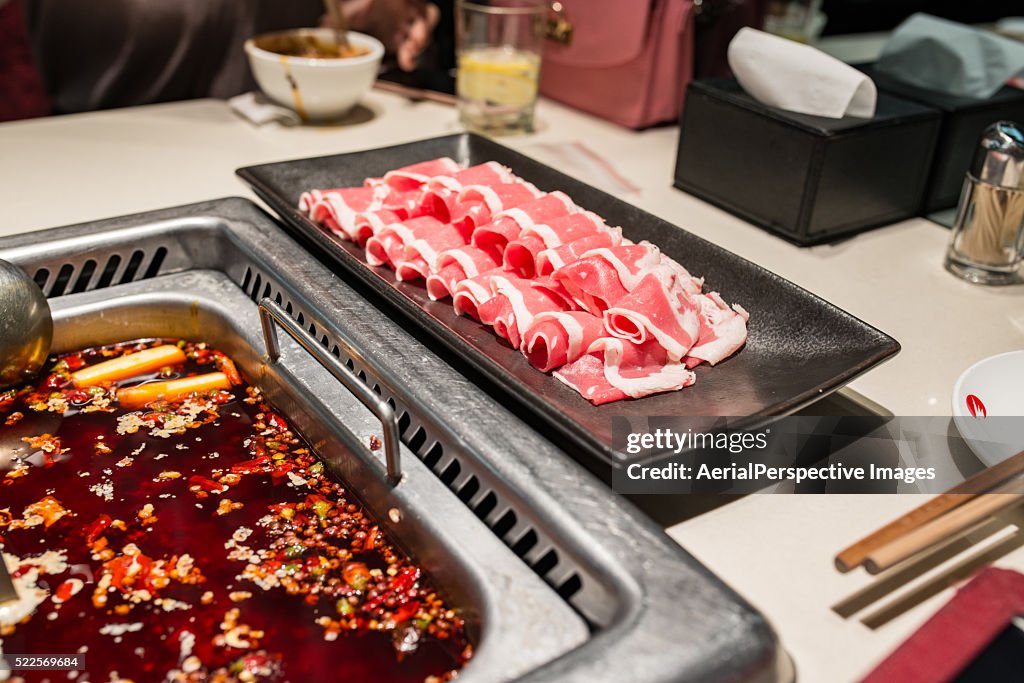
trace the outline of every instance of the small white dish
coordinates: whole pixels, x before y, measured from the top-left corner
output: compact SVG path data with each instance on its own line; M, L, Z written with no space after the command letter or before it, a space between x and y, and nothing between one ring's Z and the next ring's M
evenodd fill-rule
M334 32L330 29L308 28L263 35L247 40L244 46L255 80L269 99L298 113L303 120L322 122L340 119L352 109L368 92L376 79L385 50L382 42L365 34L349 31L346 35L351 46L368 50L364 55L342 58L314 58L282 55L257 46L264 40L286 35L313 36L325 43L332 43Z
M952 395L952 413L957 429L980 460L988 466L992 466L1024 450L1024 350L1000 354L981 360L964 371L955 384Z

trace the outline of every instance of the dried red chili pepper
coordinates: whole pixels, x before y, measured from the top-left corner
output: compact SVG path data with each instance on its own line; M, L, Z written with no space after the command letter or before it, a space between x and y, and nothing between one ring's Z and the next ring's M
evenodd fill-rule
M412 618L417 612L420 606L420 602L416 600L412 600L399 607L393 614L393 619L398 623L404 622Z
M111 584L123 591L127 590L127 586L123 584L128 577L128 572L133 563L132 556L123 555L106 562L105 567L111 572Z
M152 559L142 554L136 555L121 555L105 563L105 567L111 574L111 584L126 593L131 591L133 586L138 583L151 590L154 588L148 577L154 564Z
M271 475L273 483L278 483L282 481L287 477L287 473L296 468L296 464L292 462L282 462L276 464L271 471Z
M382 605L387 598L398 595L402 595L408 592L415 584L420 577L421 571L416 567L408 567L390 580L385 591L372 600L367 601L365 607L371 610L376 609Z
M231 472L238 474L249 474L260 471L264 465L266 465L271 462L271 459L265 455L250 460L232 465Z
M75 588L75 584L71 580L67 580L60 584L54 593L54 596L57 601L63 602L68 600L72 595Z
M15 400L15 392L11 391L0 395L0 412L6 412L13 404Z
M85 532L85 540L87 545L91 546L110 526L113 520L108 514L100 514L95 521L91 523Z
M408 567L393 578L388 585L388 589L393 593L404 593L410 590L419 579L421 575L421 570L417 567Z
M294 505L291 503L281 503L277 504L272 504L267 507L275 513L289 518L293 517L295 512Z
M268 411L266 420L269 426L278 431L288 431L288 426L286 421L275 413Z
M88 402L91 397L87 391L81 390L75 390L67 394L66 399L74 403L79 404Z
M225 374L229 382L233 386L238 386L244 382L233 361L222 353L217 352L214 357L214 366L220 371Z
M208 397L209 401L216 405L221 405L234 400L233 394L227 391L217 391Z
M194 475L189 478L189 486L196 486L205 491L215 493L220 493L226 491L228 487L206 477L198 475Z
M254 439L250 445L250 450L255 459L266 458L268 454L262 439Z
M137 575L137 579L147 589L151 592L155 592L157 589L154 583L151 575L154 564L153 560L147 556L143 555L137 555L138 562L141 567Z
M376 544L376 539L379 532L379 527L374 525L367 534L366 540L363 545L363 551L369 551L373 550Z

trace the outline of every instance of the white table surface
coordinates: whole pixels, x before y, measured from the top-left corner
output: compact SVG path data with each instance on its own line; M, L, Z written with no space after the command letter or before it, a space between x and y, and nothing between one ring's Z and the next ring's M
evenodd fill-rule
M913 219L828 246L801 249L671 187L678 130L670 127L635 133L544 101L539 109L540 132L503 141L573 173L544 145L579 141L611 163L641 191L618 193L624 199L781 274L894 336L904 348L894 359L852 382L851 390L897 415L949 415L949 390L962 369L985 356L1024 347L1024 288L988 289L962 283L941 267L949 232L925 220ZM411 103L392 95L374 92L347 125L321 128L254 127L236 118L222 101L205 100L19 122L0 125L0 236L229 195L251 195L232 171L247 164L363 149L458 131L453 110L433 103ZM869 583L866 574L839 575L831 566L836 550L923 500L915 496L751 496L671 527L669 533L763 612L773 623L804 681L853 681L907 636L951 594L948 590L875 631L831 612L830 605ZM1024 570L1024 552L1018 549L999 562ZM752 310L754 317L771 312Z

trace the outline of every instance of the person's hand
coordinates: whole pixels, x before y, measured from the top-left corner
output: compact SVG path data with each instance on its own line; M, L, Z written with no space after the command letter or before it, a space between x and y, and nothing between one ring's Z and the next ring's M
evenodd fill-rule
M438 21L440 12L437 6L425 0L340 0L342 11L351 29L367 33L381 40L388 52L395 55L400 68L407 71L415 70L420 53L430 44L433 30Z

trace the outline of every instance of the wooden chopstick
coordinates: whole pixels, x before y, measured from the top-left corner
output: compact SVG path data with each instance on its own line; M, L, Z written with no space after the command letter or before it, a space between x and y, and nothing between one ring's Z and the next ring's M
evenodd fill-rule
M1024 450L1008 459L976 474L945 493L933 498L841 551L835 558L835 565L840 572L847 572L859 566L875 551L920 527L967 503L979 495L1024 472Z
M347 31L348 31L347 20L342 10L338 0L324 0L324 8L330 27L334 29L337 39L341 45L348 46Z
M1024 472L1024 450L1015 455L970 477L960 484L951 489L946 493L955 494L966 493L975 495L986 492Z
M956 494L946 493L935 497L843 550L835 557L835 565L840 572L848 572L863 563L875 550L888 544L919 527L935 519L975 497L974 494Z
M400 95L414 102L426 100L441 104L449 105L453 105L458 101L455 95L424 89L411 87L399 84L392 81L378 80L374 84L373 89Z
M945 514L874 550L864 561L865 569L872 574L876 574L940 542L953 539L985 522L994 515L1024 502L1024 478L1015 478L985 494L980 495Z

